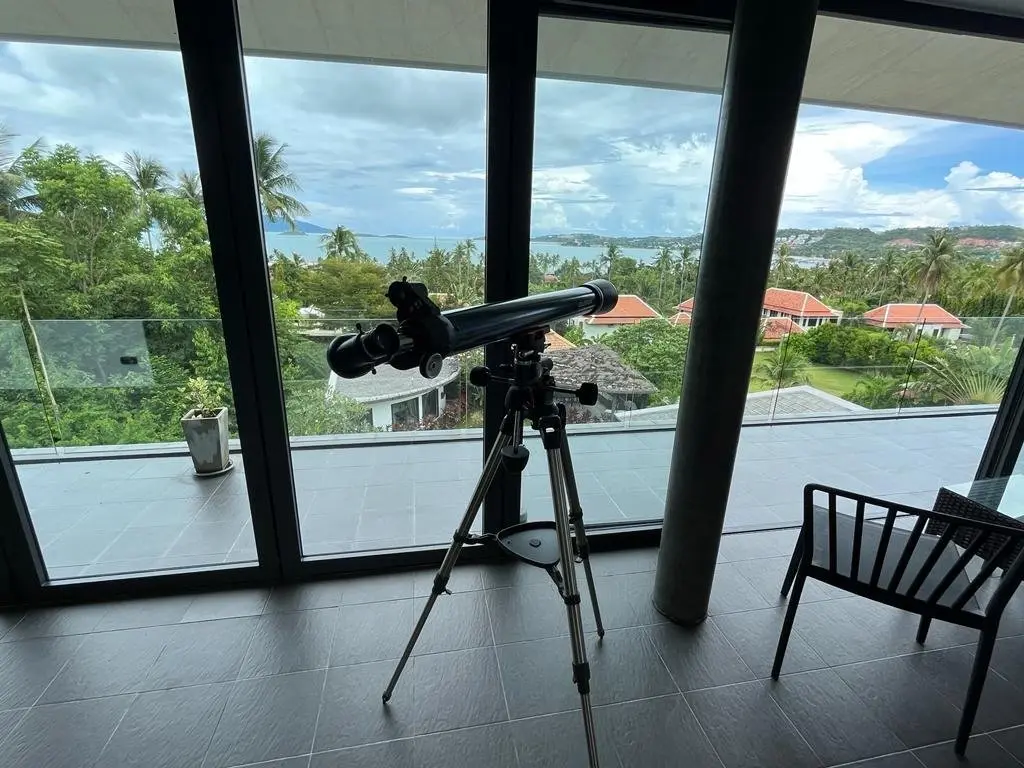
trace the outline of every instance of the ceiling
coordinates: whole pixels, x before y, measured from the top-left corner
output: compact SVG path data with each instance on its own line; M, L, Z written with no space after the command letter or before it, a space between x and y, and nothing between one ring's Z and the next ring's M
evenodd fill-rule
M821 103L1024 126L1024 44L820 16L817 22L805 85L805 100ZM244 42L249 53L279 56L329 58L406 65L478 70L485 68L486 2L475 0L238 0ZM710 91L721 89L729 38L721 33L545 18L539 28L538 70L545 75ZM171 0L7 0L0 5L0 27L8 37L164 47L174 47L176 34ZM963 0L949 4L983 6L1008 12L1023 5L1017 0Z

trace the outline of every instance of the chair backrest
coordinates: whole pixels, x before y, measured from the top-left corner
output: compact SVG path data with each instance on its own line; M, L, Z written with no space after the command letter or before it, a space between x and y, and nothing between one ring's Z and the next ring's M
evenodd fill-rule
M922 509L819 484L808 484L804 494L804 556L828 581L856 592L923 613L941 611L950 620L952 613L970 610L977 616L979 612L996 620L1024 576L1024 530L989 521L975 520L944 512ZM982 611L972 610L985 583L999 567L1004 568L1003 578ZM971 575L968 565L977 558L981 566ZM938 531L936 536L926 532L926 525Z

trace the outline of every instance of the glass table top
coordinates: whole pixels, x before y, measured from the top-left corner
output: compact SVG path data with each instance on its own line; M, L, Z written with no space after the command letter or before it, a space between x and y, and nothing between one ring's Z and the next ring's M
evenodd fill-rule
M1012 475L1007 477L982 480L943 486L949 491L1013 519L1024 519L1024 475Z

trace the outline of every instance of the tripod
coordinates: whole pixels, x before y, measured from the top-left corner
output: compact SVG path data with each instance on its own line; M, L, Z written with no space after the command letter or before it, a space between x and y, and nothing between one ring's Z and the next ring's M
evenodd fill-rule
M537 328L518 335L512 340L513 364L499 368L500 377L483 367L473 368L469 379L476 386L486 386L489 382L509 383L499 435L490 451L467 508L433 582L433 588L382 698L387 704L439 595L448 593L448 580L464 545L494 543L509 554L527 564L544 569L552 579L566 607L572 654L572 678L579 692L591 768L598 768L597 746L590 696L590 668L587 659L575 565L578 557L584 568L599 638L604 634L591 568L582 512L565 429L566 413L564 405L554 403L554 393L571 394L586 406L597 402L597 386L583 383L578 390L557 387L551 375L552 361L541 356L546 328ZM492 482L501 468L512 474L521 474L529 459L529 451L523 444L523 423L527 418L539 432L547 458L555 520L519 523L492 535L474 535L469 532Z

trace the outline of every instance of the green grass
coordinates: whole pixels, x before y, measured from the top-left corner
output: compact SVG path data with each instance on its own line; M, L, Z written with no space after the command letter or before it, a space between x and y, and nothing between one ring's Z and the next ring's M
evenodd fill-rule
M809 384L816 388L837 396L842 397L853 389L855 385L866 374L846 369L812 364L808 372Z
M812 364L808 371L809 385L826 392L841 397L850 392L858 381L866 375L865 373L836 367ZM765 391L772 388L771 384L752 377L748 387L750 393ZM759 363L770 352L756 352L754 360L754 371Z

